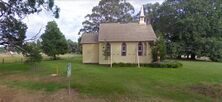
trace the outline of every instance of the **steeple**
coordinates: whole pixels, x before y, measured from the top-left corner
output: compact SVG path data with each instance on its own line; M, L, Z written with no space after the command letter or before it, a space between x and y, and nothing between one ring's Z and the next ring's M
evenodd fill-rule
M139 24L143 24L141 25L146 24L145 21L144 9L142 5L140 13L140 17Z

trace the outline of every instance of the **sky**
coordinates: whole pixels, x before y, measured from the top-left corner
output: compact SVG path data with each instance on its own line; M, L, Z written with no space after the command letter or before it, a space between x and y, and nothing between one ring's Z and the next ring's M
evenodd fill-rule
M90 14L93 7L97 5L99 5L98 4L100 0L55 0L55 5L59 6L59 7L61 10L59 19L55 19L52 15L51 13L45 11L41 12L38 14L34 14L30 15L23 20L27 25L28 26L27 33L27 39L32 37L37 34L40 30L41 28L41 33L43 33L45 29L45 27L48 21L56 20L54 21L56 21L61 32L65 35L66 39L70 39L73 41L77 41L80 35L78 35L79 29L83 28L82 27L82 23L85 19L84 17L88 14ZM140 9L143 4L159 2L160 3L161 3L165 0L126 0L126 1L131 3L134 6L135 10L135 14L139 12Z

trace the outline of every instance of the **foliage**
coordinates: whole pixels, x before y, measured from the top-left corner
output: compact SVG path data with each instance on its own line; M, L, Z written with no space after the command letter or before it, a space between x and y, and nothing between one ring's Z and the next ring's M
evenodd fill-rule
M59 13L60 9L56 6L54 6L54 0L1 0L0 3L0 45L4 45L10 47L10 48L15 49L16 47L20 47L20 49L23 45L21 44L25 43L25 35L27 27L26 25L22 20L27 16L31 14L38 13L42 11L44 7L47 11L52 11L54 16L57 18L59 17Z
M0 53L3 53L5 50L3 47L0 47Z
M28 57L27 58L26 62L31 63L40 62L42 59L41 50L40 52L40 48L41 47L37 46L37 44L33 42L34 43L26 43L24 46L23 44L24 48L23 46L24 50L23 54L26 56L24 57Z
M152 48L152 52L153 62L154 62L158 61L158 57L160 57L160 61L161 61L165 60L166 52L166 47L165 42L163 38L162 34L159 34L159 38L158 39L155 43L155 44Z
M73 41L69 39L67 40L68 48L68 53L80 53L80 47L78 43L79 42L73 42Z
M82 48L81 41L81 37L78 38L78 43L79 53L82 54Z
M80 29L79 33L92 32L98 32L99 30L99 25L102 23L108 23L125 22L123 23L129 22L133 20L132 14L134 13L134 8L131 4L127 2L123 2L122 0L101 0L98 5L98 6L93 7L92 12L92 14L89 14L85 16L86 19L87 20L82 23L83 27L84 28Z
M54 60L56 60L56 55L63 54L67 53L68 49L68 45L64 35L62 33L59 29L55 21L50 21L52 22L48 22L47 26L46 24L46 29L44 34L41 35L42 43L41 41L42 47L43 52L49 56L53 57Z
M26 37L26 32L27 28L26 24L25 24L22 22L18 20L11 16L10 16L6 18L1 18L0 21L0 45L7 45L8 48L15 48L15 46L20 46L20 47L22 46L24 41Z
M182 64L176 61L162 61L164 62L156 63L149 64L150 67L157 68L178 68L184 66Z
M156 68L179 68L183 66L182 63L180 63L176 61L163 61L159 63L155 62L150 64L140 64L141 67L144 67L149 68L147 67ZM113 67L127 67L125 68L130 67L137 67L138 65L137 64L129 63L113 63Z
M156 46L152 46L152 62L157 62L158 60L158 47Z
M137 64L127 63L113 63L113 67L137 67L138 65Z
M151 12L146 12L147 18L151 18L151 23L154 27L154 30L163 33L166 43L167 53L169 57L176 58L180 58L182 54L187 56L187 58L194 59L197 57L203 56L212 57L212 56L217 57L219 53L210 53L213 52L220 52L222 47L216 48L207 48L206 45L209 45L209 40L213 40L215 42L220 43L222 36L222 16L220 16L222 12L222 4L221 0L207 0L203 1L199 0L167 0L160 5L154 4L147 4L145 7L145 11L149 10ZM210 43L214 46L218 45L215 43Z
M222 59L222 39L214 38L216 39L205 39L203 40L207 43L204 45L204 49L210 49L212 50L208 50L210 51L206 53L205 51L201 52L206 56L210 56L209 57L212 61L216 61L219 62L220 61L221 63Z

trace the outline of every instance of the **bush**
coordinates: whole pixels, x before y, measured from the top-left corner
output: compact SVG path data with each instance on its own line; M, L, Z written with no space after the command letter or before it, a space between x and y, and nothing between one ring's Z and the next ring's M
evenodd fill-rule
M176 61L172 61L174 62L170 61L165 62L167 61L159 63L153 63L149 65L150 67L157 68L178 68L184 66L182 64Z
M25 43L23 47L24 49L23 54L26 58L27 56L27 58L26 62L29 63L31 63L40 62L42 59L41 51L39 47L36 43L26 43L26 45Z
M153 62L159 61L158 60L158 55L160 57L160 61L161 61L165 60L166 52L166 45L164 41L163 35L161 33L157 41L153 47L152 48L152 54ZM158 52L159 50L159 54Z
M184 66L182 64L176 61L163 61L165 62L158 63L154 62L156 63L146 64L140 64L141 67L145 67L160 68L178 68ZM116 67L137 67L138 65L137 64L127 63L113 63L113 66Z
M138 64L125 63L113 63L113 66L118 67L136 67L137 65Z

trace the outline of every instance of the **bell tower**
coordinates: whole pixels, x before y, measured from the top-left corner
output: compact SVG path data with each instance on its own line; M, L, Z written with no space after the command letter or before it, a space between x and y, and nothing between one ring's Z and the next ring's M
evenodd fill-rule
M146 24L145 21L144 9L142 5L141 9L140 14L139 24L144 25Z

